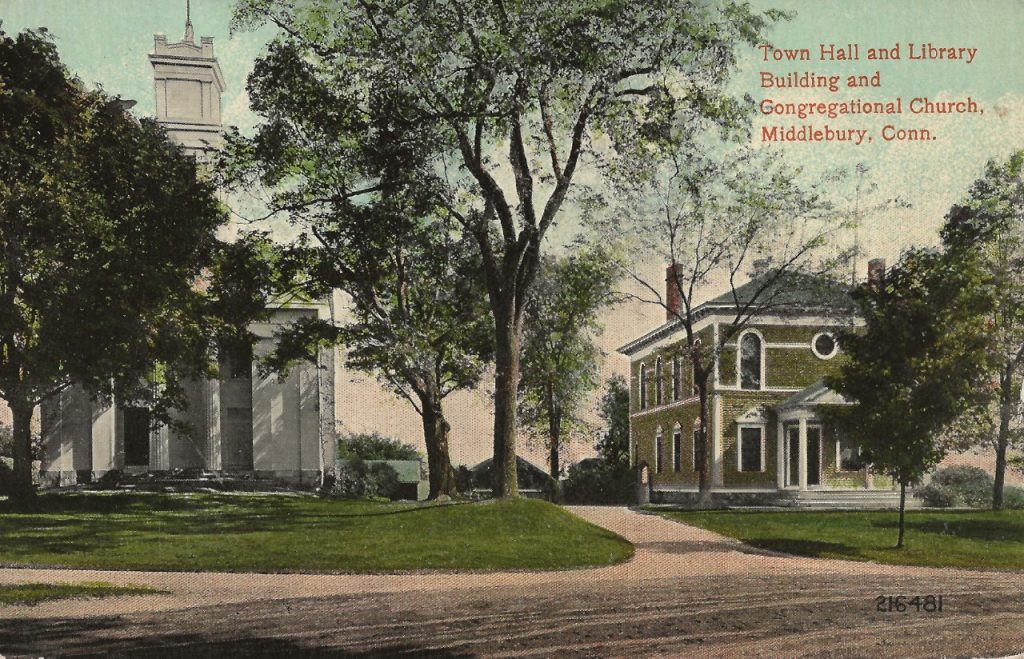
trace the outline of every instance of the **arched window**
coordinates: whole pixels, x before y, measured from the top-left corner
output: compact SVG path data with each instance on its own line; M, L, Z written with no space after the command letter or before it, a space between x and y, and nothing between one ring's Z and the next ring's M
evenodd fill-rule
M657 357L655 364L655 392L656 406L663 405L663 362L661 357Z
M647 382L648 378L647 373L647 368L645 364L641 362L639 369L638 381L639 395L639 406L641 410L646 409L648 401L647 396Z
M760 390L763 385L763 344L761 338L753 332L747 332L742 335L739 342L739 377L741 390Z
M681 380L682 374L680 358L674 355L672 363L672 401L678 401L681 397Z

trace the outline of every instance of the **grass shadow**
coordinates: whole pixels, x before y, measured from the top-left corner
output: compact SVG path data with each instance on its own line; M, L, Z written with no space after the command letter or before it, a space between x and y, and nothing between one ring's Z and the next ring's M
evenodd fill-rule
M779 553L822 558L839 557L851 558L860 556L860 550L855 547L841 543L821 541L777 537L775 538L760 538L744 540L745 543L758 549Z

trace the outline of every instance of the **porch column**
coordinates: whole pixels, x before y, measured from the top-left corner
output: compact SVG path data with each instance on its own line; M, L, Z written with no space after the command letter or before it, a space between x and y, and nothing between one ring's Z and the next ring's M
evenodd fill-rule
M799 418L799 438L798 442L799 450L798 470L799 478L799 489L805 492L808 488L807 459L807 418Z
M786 485L785 478L785 450L786 438L784 434L784 423L780 420L777 425L776 443L777 451L777 485L779 489L783 489Z

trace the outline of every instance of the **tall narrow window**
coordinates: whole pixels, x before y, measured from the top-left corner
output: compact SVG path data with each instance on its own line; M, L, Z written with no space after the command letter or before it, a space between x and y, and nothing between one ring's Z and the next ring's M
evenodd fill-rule
M675 472L681 471L682 464L681 455L681 441L682 433L680 428L677 425L673 432L673 468Z
M691 375L692 395L698 395L699 393L698 384L697 365L695 361L691 366Z
M693 431L693 439L691 447L691 464L694 472L698 472L699 468L697 458L697 447L701 440L701 432L698 418Z
M762 427L739 427L739 470L746 472L764 471L763 431Z
M760 337L755 334L748 332L741 337L740 344L740 381L741 389L750 390L758 390L762 388L762 343Z
M655 393L656 405L659 406L663 404L663 362L661 357L657 357L655 364Z
M655 473L662 473L663 469L663 432L659 429L655 438Z
M847 437L841 437L837 442L837 463L839 471L860 471L865 465L860 455L860 450L858 445Z
M645 364L641 363L639 369L639 376L638 374L639 381L638 385L639 389L639 405L641 410L646 409L648 401L647 398L647 368Z
M680 358L674 355L672 363L672 400L676 401L680 400L682 387L681 384L681 378L682 374Z

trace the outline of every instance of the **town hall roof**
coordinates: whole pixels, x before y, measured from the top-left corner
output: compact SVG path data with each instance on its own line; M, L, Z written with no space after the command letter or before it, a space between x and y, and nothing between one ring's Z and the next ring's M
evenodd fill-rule
M754 277L736 288L700 304L694 309L693 318L698 320L717 311L734 312L737 308L756 300L763 313L776 315L810 313L832 316L836 315L849 316L857 313L857 307L850 295L848 286L827 277L807 273L770 271ZM672 320L619 348L618 353L630 355L680 329L682 324L678 319Z

